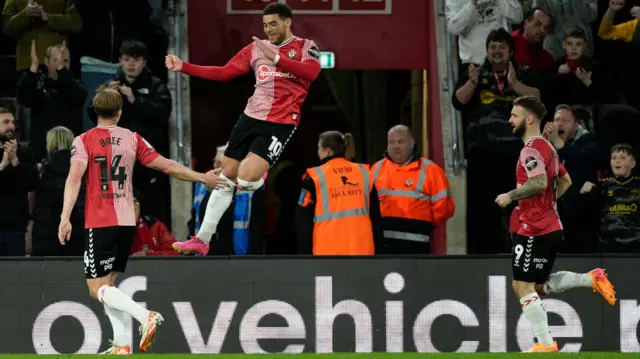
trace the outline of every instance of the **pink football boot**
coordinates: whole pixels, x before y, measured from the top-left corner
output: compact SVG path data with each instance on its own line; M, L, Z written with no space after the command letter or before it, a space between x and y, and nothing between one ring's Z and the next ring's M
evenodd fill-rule
M173 249L181 253L186 254L196 253L200 255L206 256L209 251L209 245L201 240L197 236L192 236L189 240L182 242L175 242L172 246Z

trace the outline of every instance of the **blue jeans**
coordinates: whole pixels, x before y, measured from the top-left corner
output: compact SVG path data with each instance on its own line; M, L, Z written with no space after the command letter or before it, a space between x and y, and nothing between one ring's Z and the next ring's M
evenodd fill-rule
M94 95L99 86L114 78L119 64L114 64L104 63L98 60L94 61L89 60L86 56L81 59L82 66L81 73L81 79L83 82L88 94L85 104L83 114L83 132L95 127L96 124L89 120L88 109L91 105Z
M0 256L18 256L25 257L25 232L16 231L10 230L0 230Z

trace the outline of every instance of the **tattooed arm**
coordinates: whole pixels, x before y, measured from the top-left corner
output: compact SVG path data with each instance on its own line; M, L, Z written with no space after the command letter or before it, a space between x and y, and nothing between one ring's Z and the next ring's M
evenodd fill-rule
M542 174L531 177L523 185L514 190L509 192L509 198L513 201L531 197L540 193L547 187L548 183L546 174Z

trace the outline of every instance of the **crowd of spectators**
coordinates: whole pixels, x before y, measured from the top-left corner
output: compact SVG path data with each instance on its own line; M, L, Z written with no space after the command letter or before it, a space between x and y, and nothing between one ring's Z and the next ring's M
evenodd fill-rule
M640 178L635 177L636 150L640 145L640 94L636 90L640 4L622 0L446 0L447 28L458 40L459 77L452 104L462 113L468 178L467 225L468 253L505 253L510 251L510 234L518 221L517 208L502 209L494 204L495 196L513 188L516 162L522 145L508 124L513 99L523 95L540 96L549 113L543 124L544 136L553 144L575 184L557 203L565 229L565 252L632 252L640 248L639 232ZM172 108L172 97L166 85L167 73L162 60L168 49L167 20L160 15L167 1L131 0L94 1L86 0L5 0L2 12L2 32L15 40L16 109L0 108L0 191L11 206L3 206L0 219L0 255L82 255L82 240L71 241L75 245L60 247L55 238L73 137L96 125L90 101L99 85L114 88L122 94L125 105L120 125L146 137L162 155L168 156L168 123ZM292 220L301 177L284 161L269 172L266 187L254 193L237 193L211 254L264 254L268 236L296 236ZM169 219L169 181L164 177L139 166L135 178L138 232L132 255L173 255L170 244L175 241L166 225ZM197 228L208 189L196 186L192 231ZM73 213L74 228L83 228L83 201L79 200ZM414 146L406 147L407 159L396 164L403 167L415 157ZM429 244L430 226L423 239ZM454 213L448 210L443 222Z
M458 38L458 58L451 61L459 61L459 80L452 97L453 104L462 114L467 165L468 210L467 215L468 253L510 253L510 236L518 227L518 211L515 205L504 210L495 205L492 199L512 188L515 181L515 168L522 142L512 135L512 127L508 124L513 100L522 95L538 95L547 107L548 115L542 125L543 134L555 147L574 184L558 202L558 208L565 230L564 253L635 252L638 247L640 184L635 174L636 151L640 142L640 104L637 100L635 69L629 66L637 56L636 38L640 16L640 3L621 0L446 0L447 30Z
M129 0L96 1L90 0L7 0L2 2L2 28L4 35L15 41L15 70L3 68L2 71L12 71L16 81L15 106L0 107L0 157L0 189L8 205L3 206L0 228L0 256L24 256L83 255L84 195L80 194L72 215L74 241L63 247L56 240L65 182L70 165L71 145L74 137L95 126L95 115L89 105L99 85L117 89L123 95L124 109L119 125L143 135L164 157L169 155L168 124L172 109L171 94L166 85L167 75L163 60L168 48L168 36L166 16L167 1ZM175 241L165 225L169 218L169 181L139 165L134 180L138 217L136 244L132 250L134 255L168 253L166 244Z

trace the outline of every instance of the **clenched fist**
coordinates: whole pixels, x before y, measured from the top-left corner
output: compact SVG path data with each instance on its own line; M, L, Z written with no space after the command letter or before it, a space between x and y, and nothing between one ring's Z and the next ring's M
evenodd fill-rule
M165 57L165 64L168 70L172 72L179 72L183 69L182 68L183 61L176 56L174 55L169 55Z

